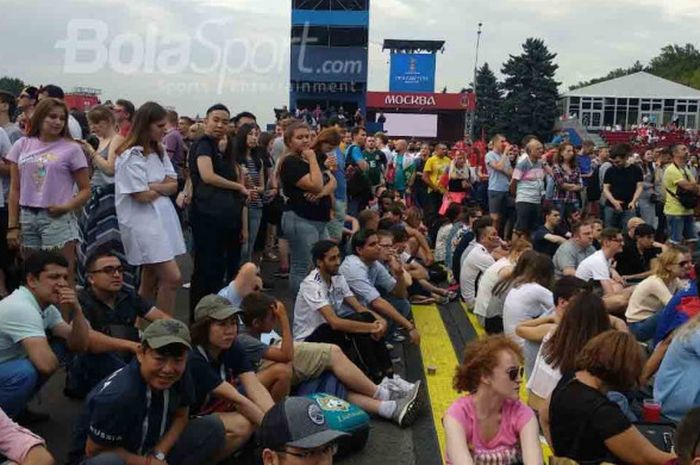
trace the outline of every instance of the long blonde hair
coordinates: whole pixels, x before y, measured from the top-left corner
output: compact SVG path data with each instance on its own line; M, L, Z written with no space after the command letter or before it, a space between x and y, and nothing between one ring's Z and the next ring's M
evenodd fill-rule
M670 268L673 264L674 265L679 256L688 253L688 250L682 247L671 245L662 253L651 262L651 271L653 275L661 279L664 283L668 283L672 281L675 276Z

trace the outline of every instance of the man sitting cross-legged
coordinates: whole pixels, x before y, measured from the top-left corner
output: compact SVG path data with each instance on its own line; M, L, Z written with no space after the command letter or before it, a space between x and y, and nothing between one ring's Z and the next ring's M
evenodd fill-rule
M268 380L267 371L274 369L274 365L292 363L292 386L319 376L326 370L330 370L348 389L348 400L369 412L394 421L401 426L408 426L416 417L418 410L417 398L420 390L420 382L413 385L399 379L385 378L379 386L373 382L349 359L337 345L324 343L292 342L292 336L286 311L283 304L266 295L259 293L253 293L244 298L242 305L245 330L238 338L239 343L244 347L251 362L259 367L258 376L264 386ZM267 345L260 341L261 334L271 332L278 323L282 333L281 344Z
M169 315L145 300L136 293L124 287L124 268L119 258L109 251L99 251L87 258L86 265L88 286L79 292L78 297L85 315L91 326L90 340L88 353L76 355L69 365L65 394L74 398L84 398L93 387L104 378L128 363L139 350L139 334L136 325L138 317L151 322L160 319L169 319Z

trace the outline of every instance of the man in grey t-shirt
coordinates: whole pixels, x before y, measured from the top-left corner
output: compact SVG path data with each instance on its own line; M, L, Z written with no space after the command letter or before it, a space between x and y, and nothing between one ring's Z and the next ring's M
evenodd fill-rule
M572 228L573 238L567 241L560 246L554 256L553 261L555 268L555 276L558 279L564 276L574 276L578 265L586 258L594 253L595 249L592 245L593 238L592 235L592 223L585 223L575 224Z

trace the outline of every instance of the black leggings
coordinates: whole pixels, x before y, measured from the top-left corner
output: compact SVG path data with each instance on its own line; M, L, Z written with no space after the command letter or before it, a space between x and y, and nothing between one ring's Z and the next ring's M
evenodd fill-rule
M307 342L331 343L339 346L346 356L358 366L374 383L379 384L384 377L391 377L393 373L393 366L390 355L383 340L375 341L369 334L347 333L332 329L330 325L323 324L304 340ZM350 314L346 319L370 323L376 320L375 316L368 312Z

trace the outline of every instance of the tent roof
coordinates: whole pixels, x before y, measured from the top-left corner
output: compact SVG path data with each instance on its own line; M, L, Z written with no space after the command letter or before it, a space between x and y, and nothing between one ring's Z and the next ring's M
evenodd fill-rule
M580 88L564 93L561 97L602 97L645 98L694 99L700 99L700 90L695 89L645 72L641 71L632 74Z

